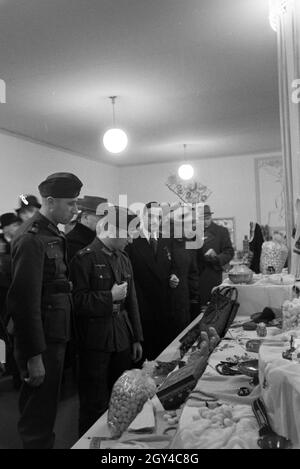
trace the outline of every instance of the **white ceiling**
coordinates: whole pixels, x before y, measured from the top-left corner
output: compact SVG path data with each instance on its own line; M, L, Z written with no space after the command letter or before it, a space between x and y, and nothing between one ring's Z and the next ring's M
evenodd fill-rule
M0 78L7 82L7 103L0 106L0 129L15 133L74 152L95 160L121 165L180 160L183 154L183 144L187 143L187 157L194 158L212 157L278 151L280 147L280 130L278 102L276 50L276 36L268 21L268 0L22 0L0 0ZM117 95L116 108L117 124L126 130L130 140L128 148L122 155L111 155L102 147L101 136L112 125L111 95Z

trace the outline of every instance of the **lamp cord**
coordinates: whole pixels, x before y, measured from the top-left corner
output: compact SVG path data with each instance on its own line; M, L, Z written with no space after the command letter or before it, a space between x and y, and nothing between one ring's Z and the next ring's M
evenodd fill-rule
M183 160L184 158L184 163L186 163L186 144L183 144L184 151Z
M115 102L116 96L111 96L110 98L112 102L112 106L113 122L113 128L115 128L116 127L115 122Z

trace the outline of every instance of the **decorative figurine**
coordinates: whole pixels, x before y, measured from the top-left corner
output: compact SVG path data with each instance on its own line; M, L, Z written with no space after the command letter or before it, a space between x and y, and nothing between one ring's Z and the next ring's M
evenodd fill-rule
M258 337L266 337L267 335L267 328L265 323L263 322L262 322L258 324L256 330Z
M291 335L290 342L290 348L281 354L284 359L291 360L292 360L292 355L294 351L295 353L296 348L294 346L294 337L295 336Z

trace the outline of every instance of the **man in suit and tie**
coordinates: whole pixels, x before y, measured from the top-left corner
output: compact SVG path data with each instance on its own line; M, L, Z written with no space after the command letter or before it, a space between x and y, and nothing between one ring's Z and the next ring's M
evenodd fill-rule
M171 298L171 288L176 288L179 283L179 279L173 272L172 249L170 238L163 238L161 231L162 209L157 202L151 202L146 204L142 215L141 232L141 236L133 240L133 243L128 246L127 250L132 264L137 295L143 330L144 340L143 346L144 354L143 359L153 360L161 353L171 340L169 324L172 309Z

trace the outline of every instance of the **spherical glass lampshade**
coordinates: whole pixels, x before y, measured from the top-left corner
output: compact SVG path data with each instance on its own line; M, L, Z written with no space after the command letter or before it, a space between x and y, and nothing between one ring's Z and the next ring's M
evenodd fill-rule
M188 180L192 178L194 174L194 170L192 166L189 164L184 164L179 167L178 172L179 177L184 180Z
M103 137L103 142L104 146L109 152L114 153L119 153L123 151L127 146L128 142L128 138L126 134L123 130L117 128L113 128L111 129L110 129L106 132L105 133Z

